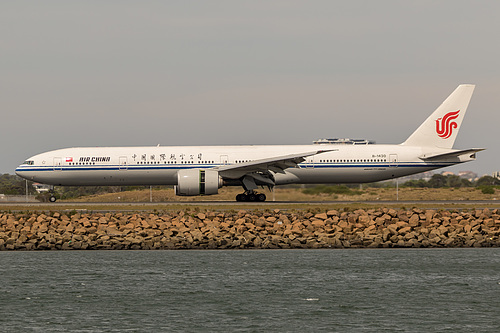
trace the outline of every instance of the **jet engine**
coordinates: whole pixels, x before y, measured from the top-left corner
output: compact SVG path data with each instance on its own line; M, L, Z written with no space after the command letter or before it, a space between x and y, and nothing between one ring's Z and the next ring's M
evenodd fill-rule
M181 196L211 195L218 193L218 189L222 187L222 178L219 176L218 171L213 170L195 169L186 169L182 170L179 170L177 174L177 185L175 188L176 195Z

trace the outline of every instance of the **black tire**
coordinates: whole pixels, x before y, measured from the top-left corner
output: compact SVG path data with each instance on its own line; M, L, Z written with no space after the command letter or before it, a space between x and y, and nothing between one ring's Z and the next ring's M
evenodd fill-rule
M266 199L266 195L262 193L258 194L257 195L257 201L262 202L264 202Z
M257 198L255 194L250 194L247 196L247 200L251 202L255 202Z
M238 194L236 197L236 201L241 202L247 201L247 196L244 194Z
M49 201L53 203L54 202L56 202L57 198L56 197L52 195L52 196L49 197Z

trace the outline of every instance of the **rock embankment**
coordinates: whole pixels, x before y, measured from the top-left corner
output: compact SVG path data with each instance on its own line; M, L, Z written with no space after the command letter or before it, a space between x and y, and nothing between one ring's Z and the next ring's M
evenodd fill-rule
M408 247L500 247L500 211L487 209L467 211L423 210L419 209L403 210L381 208L367 210L343 211L331 210L318 213L303 211L276 211L202 212L131 213L112 213L66 214L57 212L51 213L0 213L0 250L28 250L139 249L231 249L254 248L260 249L291 248L383 248Z

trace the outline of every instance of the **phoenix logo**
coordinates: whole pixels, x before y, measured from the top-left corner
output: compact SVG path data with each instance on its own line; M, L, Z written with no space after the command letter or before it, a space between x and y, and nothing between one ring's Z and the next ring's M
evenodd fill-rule
M438 136L444 139L445 139L449 138L452 134L453 129L458 127L457 123L453 120L457 118L458 118L460 110L456 111L447 113L445 116L436 120L436 132Z

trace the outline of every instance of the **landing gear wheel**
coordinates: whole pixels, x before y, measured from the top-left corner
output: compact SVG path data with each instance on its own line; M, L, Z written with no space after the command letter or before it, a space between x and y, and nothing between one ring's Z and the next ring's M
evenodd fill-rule
M247 197L246 194L242 193L243 194L238 194L236 197L236 201L241 202L247 201Z
M266 199L266 195L262 193L256 193L252 191L247 191L247 192L236 195L236 201L241 202L264 202Z
M57 200L55 196L51 195L49 198L49 201L53 203L53 202L57 202L55 201Z

